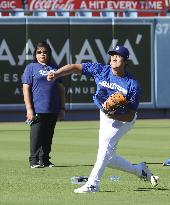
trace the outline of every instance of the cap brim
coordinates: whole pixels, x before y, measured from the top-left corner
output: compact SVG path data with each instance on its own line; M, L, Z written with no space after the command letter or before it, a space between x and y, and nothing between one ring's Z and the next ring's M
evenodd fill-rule
M117 54L121 56L126 60L128 59L120 53L116 51L108 51L109 56L110 55Z
M118 52L114 51L108 51L108 53L109 55L118 54L120 55Z

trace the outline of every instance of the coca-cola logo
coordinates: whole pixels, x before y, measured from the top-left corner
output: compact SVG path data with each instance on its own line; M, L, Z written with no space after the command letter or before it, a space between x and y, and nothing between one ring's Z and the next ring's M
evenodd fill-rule
M71 10L75 8L74 0L32 0L29 5L29 9L32 10L37 9L35 10L40 9L44 9L51 10L62 9Z
M75 0L28 0L28 6L30 10L40 9L53 10L62 9L66 10L83 9L93 9L91 10L100 9L106 9L104 8L111 9L134 9L149 10L147 9L156 10L161 10L165 8L165 0L145 0L147 1L139 0L126 0L128 1L120 0L115 1L113 0L87 0L83 1Z

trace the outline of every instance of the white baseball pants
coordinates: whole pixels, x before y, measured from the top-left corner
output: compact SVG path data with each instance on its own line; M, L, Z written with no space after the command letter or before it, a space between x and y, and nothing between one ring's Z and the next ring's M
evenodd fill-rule
M110 167L112 168L121 170L135 174L138 176L142 175L141 174L141 166L136 165L132 165L130 162L123 158L117 155L116 154L117 145L119 141L125 133L127 133L133 126L136 120L136 114L134 118L131 122L123 122L108 118L101 110L100 113L100 120L99 139L99 145L96 163L95 164L93 168L89 178L87 184L92 185L98 185L106 167Z

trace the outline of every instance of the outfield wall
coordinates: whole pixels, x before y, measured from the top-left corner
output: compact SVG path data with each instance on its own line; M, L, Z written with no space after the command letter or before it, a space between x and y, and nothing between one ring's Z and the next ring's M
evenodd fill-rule
M140 106L140 117L150 114L158 116L169 117L170 101L170 95L167 93L170 85L170 48L169 44L170 34L170 17L150 18L79 18L39 17L24 17L16 18L9 17L7 18L0 18L0 91L1 95L0 102L0 121L12 121L23 120L25 113L25 109L23 101L21 78L25 65L31 61L34 48L37 42L45 40L51 45L52 51L52 60L60 66L70 63L79 63L91 61L109 64L109 58L107 52L112 45L119 44L125 45L130 50L130 56L128 70L136 76L139 80L143 90ZM98 118L95 105L93 104L92 97L95 91L95 86L93 79L83 76L72 75L64 78L64 82L66 89L66 107L68 111L68 120L75 116L75 118L86 116L90 118Z

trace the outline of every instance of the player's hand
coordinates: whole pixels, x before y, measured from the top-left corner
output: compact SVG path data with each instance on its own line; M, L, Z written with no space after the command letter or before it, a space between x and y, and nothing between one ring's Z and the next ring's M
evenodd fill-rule
M102 105L103 109L106 110L108 109L106 109L107 105L107 102L105 101Z
M116 112L117 111L113 109L113 110L106 109L106 103L105 101L102 105L103 108L103 112L109 117L114 116Z
M26 116L27 120L32 120L34 118L34 114L33 109L27 109L27 113Z
M47 80L50 81L55 80L55 74L53 72L49 72L47 76Z

